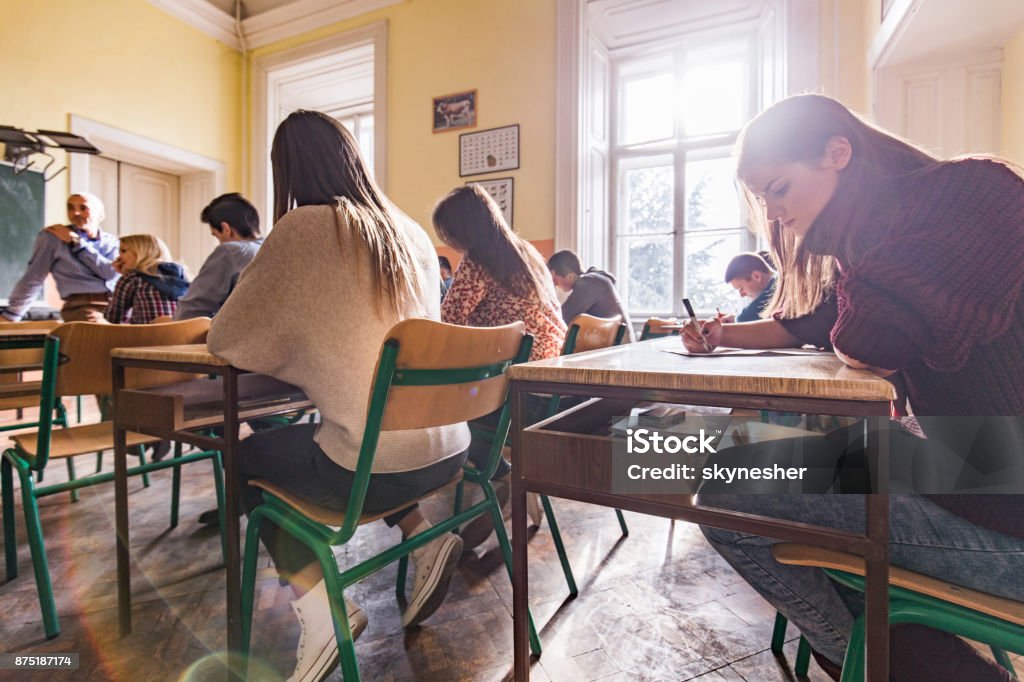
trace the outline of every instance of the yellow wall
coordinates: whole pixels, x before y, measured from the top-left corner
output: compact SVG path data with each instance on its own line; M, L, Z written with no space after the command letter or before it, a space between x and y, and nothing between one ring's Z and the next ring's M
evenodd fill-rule
M821 3L821 59L819 64L823 94L835 97L851 108L863 114L871 115L871 74L867 62L867 52L879 26L880 0L838 0Z
M1000 154L1018 163L1024 163L1024 29L1004 46L1004 59L1001 88L1002 96L1001 147Z
M514 176L514 229L544 250L554 236L555 75L556 5L550 0L410 0L394 6L253 51L253 59L383 19L388 20L388 164L387 193L401 208L432 233L429 216L436 201L451 189L471 178L458 177L458 133L520 123L520 169L472 177L476 179ZM432 134L432 97L477 88L479 112L477 128Z
M240 187L240 60L239 54L142 0L4 0L4 21L0 22L0 70L4 75L0 105L0 123L28 129L68 130L70 113L226 162L228 189ZM47 185L46 222L66 221L64 203L69 190L67 172Z

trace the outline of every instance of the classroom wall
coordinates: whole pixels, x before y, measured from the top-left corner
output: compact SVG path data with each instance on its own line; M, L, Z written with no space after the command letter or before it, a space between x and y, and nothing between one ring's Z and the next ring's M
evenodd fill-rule
M0 69L5 75L0 107L0 123L30 129L67 130L72 113L226 162L228 188L240 186L241 59L238 53L141 0L105 0L99 2L76 0L4 0L4 21L0 22ZM66 221L65 200L69 189L67 172L47 185L47 222Z
M1024 30L1022 30L1004 46L1004 59L1001 89L1002 100L1001 139L1000 154L1018 163L1024 163Z
M835 97L854 110L866 114L871 114L871 73L867 63L867 51L879 27L880 0L828 0L820 4L821 28L821 58L819 64L823 94Z
M387 194L405 211L427 229L438 244L429 220L432 207L445 193L469 180L458 175L459 133L520 123L520 168L471 178L514 177L514 229L547 254L552 251L554 232L555 78L556 4L548 0L411 0L253 51L252 59L382 20L388 21L388 165ZM478 125L474 128L432 134L432 98L469 89L478 90Z

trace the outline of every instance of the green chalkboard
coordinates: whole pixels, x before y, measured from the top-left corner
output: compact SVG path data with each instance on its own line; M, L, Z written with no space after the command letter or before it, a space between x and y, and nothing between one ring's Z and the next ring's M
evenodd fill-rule
M35 171L24 171L15 175L10 164L0 163L0 299L6 300L14 286L26 268L36 236L44 225L44 198L45 192L43 174Z

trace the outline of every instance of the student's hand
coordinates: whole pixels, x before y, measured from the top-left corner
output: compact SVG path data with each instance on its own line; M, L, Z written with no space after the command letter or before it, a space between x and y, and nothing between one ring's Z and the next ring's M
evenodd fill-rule
M86 312L86 321L92 323L107 324L111 323L104 317L103 313L94 310L90 310Z
M61 224L55 224L44 228L44 231L52 234L59 238L63 243L72 243L77 235L75 232L66 226Z
M680 335L684 345L688 351L695 353L703 353L708 351L702 343L699 334L692 323L685 325L682 329ZM707 342L712 351L721 343L723 330L722 323L715 319L703 321L701 333Z
M119 255L112 263L111 265L114 270L121 275L125 275L123 260Z

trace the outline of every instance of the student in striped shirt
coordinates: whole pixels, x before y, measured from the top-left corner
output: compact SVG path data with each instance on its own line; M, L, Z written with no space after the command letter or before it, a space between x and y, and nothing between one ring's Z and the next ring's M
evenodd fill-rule
M100 224L105 217L103 202L96 196L86 191L69 195L67 203L68 225L55 224L45 228L37 237L27 269L10 294L7 308L1 314L10 321L19 321L41 292L47 275L52 274L59 293L64 302L61 316L64 321L96 321L102 318L118 276L112 264L118 253L119 238L100 229Z

